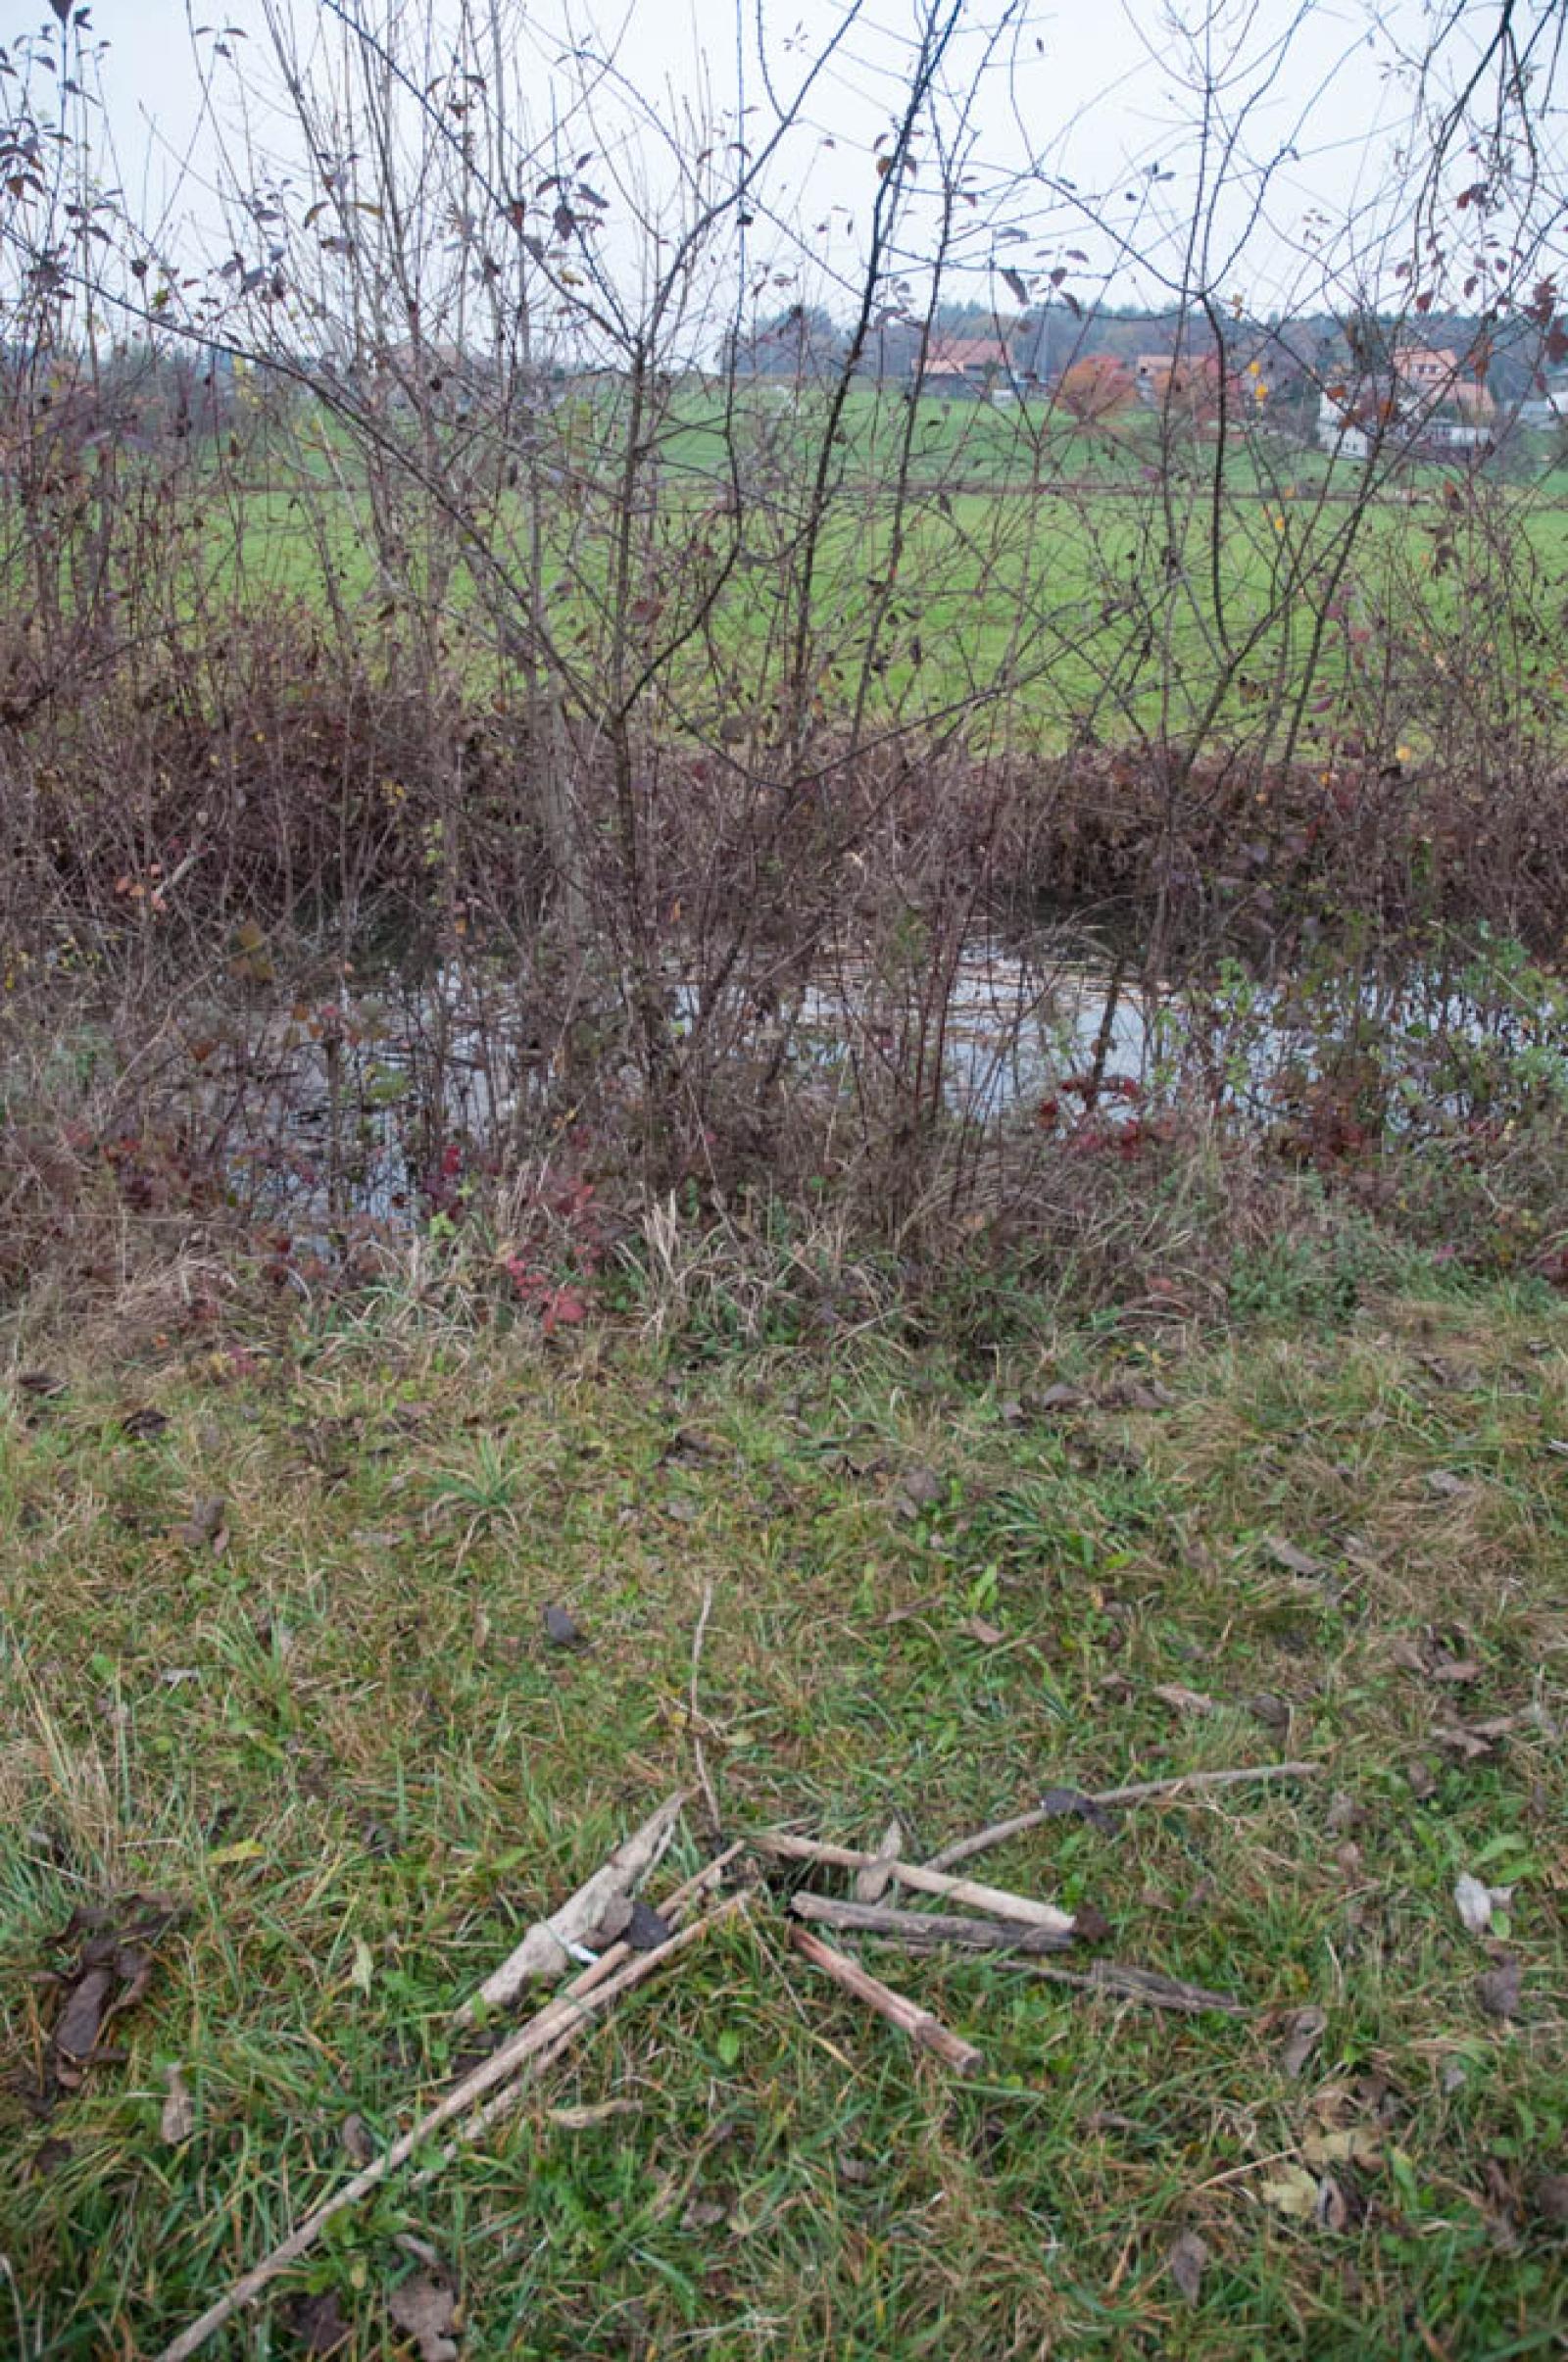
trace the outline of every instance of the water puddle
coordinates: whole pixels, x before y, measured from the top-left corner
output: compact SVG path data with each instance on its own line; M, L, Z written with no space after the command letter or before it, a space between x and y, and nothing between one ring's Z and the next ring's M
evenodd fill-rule
M775 1066L850 1107L886 1107L897 1097L973 1127L1124 1125L1184 1106L1225 1125L1275 1126L1330 1092L1353 1099L1385 1127L1452 1127L1548 1091L1568 1098L1568 1035L1562 992L1515 961L1452 978L1418 971L1394 987L1339 971L1267 983L1228 966L1197 984L1154 986L1048 944L1018 947L975 935L944 964L907 960L894 973L854 950L824 957L807 983L785 998L749 993L707 1001L689 980L672 985L671 1005L689 1047L721 1041L738 1073ZM482 972L443 975L421 991L387 983L348 1005L296 1009L262 1024L222 1025L192 1045L195 1126L219 1134L234 1192L259 1215L310 1229L350 1218L398 1225L455 1209L468 1174L517 1160L562 1110L536 1016L507 978ZM632 1094L636 1076L628 1063L608 1085Z

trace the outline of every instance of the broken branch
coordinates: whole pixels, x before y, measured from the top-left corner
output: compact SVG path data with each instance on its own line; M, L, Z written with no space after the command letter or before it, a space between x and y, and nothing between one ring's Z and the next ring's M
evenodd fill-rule
M1074 1917L1052 1905L977 1882L950 1877L940 1870L785 1833L768 1832L750 1840L755 1849L779 1857L858 1870L886 1866L894 1882L922 1893L935 1895L992 1917L1071 1936L1077 1927Z
M617 1899L626 1899L657 1864L668 1845L686 1798L681 1791L662 1803L550 1918L530 1927L519 1944L456 2015L459 2025L471 2024L481 2009L509 2007L530 1980L559 1981L571 1966L570 1944L579 1944L599 1928Z
M721 1820L716 1794L708 1766L702 1741L699 1714L699 1686L703 1648L713 1600L713 1585L710 1582L706 1587L694 1634L690 1674L688 1727L692 1742L694 1766L708 1815L710 1836L716 1841L721 1837Z
M858 1871L855 1881L855 1895L858 1901L868 1904L880 1902L893 1876L888 1865L901 1854L903 1847L903 1834L901 1824L896 1817L890 1822L876 1850L876 1866Z
M1084 1970L1068 1970L1033 1956L1021 1956L1018 1948L997 1955L996 1966L1012 1967L1035 1978L1088 1992L1138 2000L1155 2008L1194 2014L1210 2010L1237 2017L1250 2014L1248 2005L1237 1998L1148 1970L1102 1960L1092 1961ZM913 1953L931 1953L943 1949L942 1943L925 1940L923 1935L893 1938Z
M956 2036L923 2008L892 1990L854 1961L800 1926L790 1929L790 1945L831 1978L836 1984L960 2075L972 2073L982 2062L983 2054L972 2044Z
M1307 1776L1322 1769L1317 1761L1293 1761L1264 1766L1195 1772L1099 1792L1083 1799L1088 1805L1113 1807L1176 1795L1185 1791L1222 1788L1247 1783ZM932 1856L926 1868L946 1872L959 1862L1062 1816L1058 1804L1046 1804L958 1840Z
M1054 1930L1013 1926L998 1921L911 1911L800 1892L791 1896L791 1909L798 1917L853 1931L883 1936L893 1941L911 1940L924 1948L947 1944L972 1949L1001 1950L1028 1955L1072 1948L1072 1937Z
M539 2043L512 2078L459 2127L455 2139L410 2185L420 2189L454 2159L460 2148L472 2144L496 2123L521 2105L538 2075L567 2049L593 2015L645 1980L669 1957L719 1921L736 1915L746 1906L747 1896L737 1894L692 1923L655 1951L634 1955L581 1997L564 1993L550 2007Z
M467 2074L405 2134L300 2222L290 2234L206 2312L163 2349L156 2362L184 2362L289 2266L312 2249L328 2223L378 2186L435 2132L472 2108L477 2100L514 2077L537 2052L563 2047L562 2034L573 2035L615 1997L686 1947L720 1918L743 1906L745 1897L736 1896L700 1918L655 1949L637 1956L616 1975L606 1977L591 1992L561 1993ZM487 2120L482 2111L465 2126L441 2162L471 2138Z
M498 2091L460 2131L458 2141L416 2177L411 2187L419 2189L450 2161L457 2145L476 2139L480 2133L520 2105L537 2075L570 2045L579 2026L572 2007L635 1965L638 1974L626 1974L615 1987L617 1993L639 1981L646 1963L658 1963L667 1951L666 1945L639 1955L625 1942L617 1942L563 1993L538 2012L531 2024L544 2026L545 2039L539 2050L527 2057L517 2077ZM724 1871L744 1848L737 1843L677 1888L663 1902L661 1915L673 1927L679 1925L688 1903L717 1885Z

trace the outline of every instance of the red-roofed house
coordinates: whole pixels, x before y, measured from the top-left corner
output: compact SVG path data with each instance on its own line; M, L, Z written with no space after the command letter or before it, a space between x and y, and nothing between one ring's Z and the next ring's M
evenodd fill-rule
M998 382L1006 382L1011 376L1011 362L1005 342L996 336L934 336L927 353L924 379L925 387L932 392L962 392L987 395Z

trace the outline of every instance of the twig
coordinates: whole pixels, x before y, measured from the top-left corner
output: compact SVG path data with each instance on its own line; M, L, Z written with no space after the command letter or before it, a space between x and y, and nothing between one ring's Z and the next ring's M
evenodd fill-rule
M934 1868L894 1859L886 1863L893 1881L922 1893L931 1893L993 1917L1071 1936L1077 1926L1073 1916L1048 1904L971 1880L953 1878ZM750 1842L756 1849L784 1858L820 1863L858 1870L880 1865L883 1857L854 1848L832 1845L783 1832L767 1832L753 1837Z
M880 1903L892 1877L891 1863L902 1853L903 1836L901 1824L896 1817L889 1824L877 1848L877 1859L874 1866L859 1871L856 1876L854 1889L856 1899L864 1904Z
M692 1741L695 1770L709 1818L710 1835L716 1841L721 1835L722 1825L715 1791L708 1768L700 1730L699 1709L699 1681L703 1647L713 1600L713 1587L710 1581L706 1585L701 1609L694 1632L690 1677L688 1725Z
M693 1922L654 1950L634 1956L627 1966L580 1995L568 1992L553 1997L538 2014L473 2069L405 2134L304 2219L277 2246L161 2352L156 2362L185 2362L282 2272L313 2248L326 2225L379 2185L432 2134L472 2108L476 2100L513 2077L537 2052L563 2046L558 2039L568 2026L573 2035L619 1994L651 1974L707 1932L713 1923L744 1905L745 1896L735 1896ZM481 2110L461 2132L442 2163L486 2121Z
M995 1965L1014 1968L1036 1978L1092 1993L1101 1993L1142 2001L1156 2008L1189 2013L1214 2011L1233 2016L1250 2015L1249 2006L1232 1995L1213 1992L1156 1972L1096 1959L1083 1971L1070 1970L1016 1952L999 1954ZM897 1939L909 1951L928 1953L943 1949L942 1942L921 1941L912 1936Z
M575 2040L577 2025L569 2005L592 1994L631 1963L659 1958L657 1950L638 1955L627 1943L617 1942L531 2022L540 2025L547 2020L545 2044L525 2061L516 2079L496 2092L460 2132L459 2141L466 2143L521 2104L537 2076ZM676 1889L662 1905L662 1916L673 1927L681 1921L688 1903L713 1888L744 1847L736 1843ZM416 2177L411 2188L422 2188L455 2154L455 2143Z
M800 1892L791 1896L791 1909L798 1917L896 1941L907 1938L929 1945L950 1944L972 1949L1008 1951L1027 1955L1071 1949L1072 1936L1044 1928L1023 1928L999 1921L913 1911Z
M1323 1768L1318 1761L1294 1761L1264 1766L1195 1772L1100 1792L1083 1799L1099 1808L1124 1805L1193 1790L1214 1789L1247 1783L1307 1776ZM1061 1816L1061 1806L1052 1803L995 1824L952 1844L932 1856L926 1867L940 1872Z
M666 1799L548 1920L531 1925L519 1945L484 1982L477 1993L456 2013L459 2025L471 2024L481 2008L509 2007L531 1979L558 1981L571 1965L570 1944L578 1944L602 1925L614 1902L627 1897L657 1864L668 1845L686 1798L682 1791Z
M410 2183L413 2190L422 2188L452 2161L460 2148L476 2142L492 2126L520 2107L539 2075L568 2049L591 2015L640 1983L676 1950L723 1918L734 1916L747 1902L746 1895L736 1894L653 1951L632 1955L578 2000L569 1993L560 1996L537 2048L520 2063L519 2071L459 2126L455 2140Z
M843 1989L961 2075L972 2073L982 2062L983 2055L975 2046L954 2035L927 2011L880 1982L860 1966L800 1926L790 1929L791 1946L834 1980Z

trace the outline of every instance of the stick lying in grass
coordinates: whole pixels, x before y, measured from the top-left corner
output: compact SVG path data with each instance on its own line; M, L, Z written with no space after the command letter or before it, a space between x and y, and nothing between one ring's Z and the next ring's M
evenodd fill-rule
M476 1994L458 2011L458 2024L470 2024L483 2008L502 2008L514 2002L530 1980L559 1981L572 1965L569 1947L600 1928L615 1901L627 1899L659 1861L669 1843L687 1796L680 1791L662 1803L549 1919L531 1926L514 1951L486 1979Z
M880 1902L892 1878L890 1863L903 1852L903 1833L901 1824L896 1817L890 1822L876 1850L876 1867L860 1870L856 1876L854 1891L856 1899L867 1904Z
M1102 1807L1124 1805L1195 1790L1212 1789L1312 1775L1322 1768L1316 1761L1295 1761L1263 1766L1190 1773L1100 1792L1085 1798L1088 1804ZM926 1867L933 1871L948 1871L959 1862L1060 1817L1060 1806L1049 1804L990 1826L955 1842L932 1856Z
M573 2042L581 2022L580 2005L612 1978L640 1959L658 1960L660 1950L639 1955L622 1940L612 1946L529 2022L544 2033L541 2046L525 2060L516 2078L495 2092L459 2131L457 2141L412 2180L411 2188L421 2188L452 2160L458 2146L475 2141L486 2129L523 2103L536 2078ZM737 1842L676 1889L661 1905L661 1915L672 1928L679 1925L689 1904L715 1887L744 1847ZM637 1979L628 1976L618 1990L624 1990Z
M886 1866L893 1882L968 1907L988 1916L1071 1937L1077 1924L1073 1916L1054 1906L977 1882L950 1877L937 1869L784 1833L768 1832L750 1839L752 1848L777 1857L858 1870Z
M791 1897L791 1909L798 1917L857 1932L883 1936L895 1941L909 1937L924 1947L945 1944L989 1951L1002 1950L1028 1955L1071 1949L1073 1938L1056 1930L1019 1927L999 1921L912 1911L799 1892Z
M1195 2014L1211 2010L1233 2016L1249 2015L1249 2006L1234 1996L1209 1990L1156 1972L1098 1959L1083 1970L1068 1970L1034 1956L1026 1956L1027 1946L996 1954L995 1965L1086 1992L1105 1993L1141 2001L1156 2008ZM922 1932L890 1939L913 1953L927 1954L943 1949L945 1939L931 1940L925 1936L926 1921L910 1913Z
M713 1585L710 1582L706 1587L694 1634L690 1672L688 1728L692 1743L694 1766L708 1815L710 1836L716 1843L720 1838L722 1825L716 1794L707 1763L700 1729L699 1685L704 1643L713 1601Z
M622 1993L646 1978L708 1932L712 1925L745 1907L746 1897L737 1895L702 1916L651 1951L635 1955L615 1974L601 1977L603 1962L588 1973L601 1979L592 1989L559 1994L480 2063L394 2143L311 2213L271 2252L234 2284L220 2299L163 2349L156 2362L184 2362L289 2266L311 2250L328 2223L378 2186L435 2132L468 2111L488 2092L514 2077L537 2054L564 2046L560 2039L566 2028L575 2033ZM486 2120L481 2112L463 2128L455 2146L464 2145Z
M928 2012L892 1989L804 1928L795 1927L789 1932L792 1947L833 1979L838 1985L960 2075L971 2073L982 2063L983 2054L973 2045L953 2034Z

